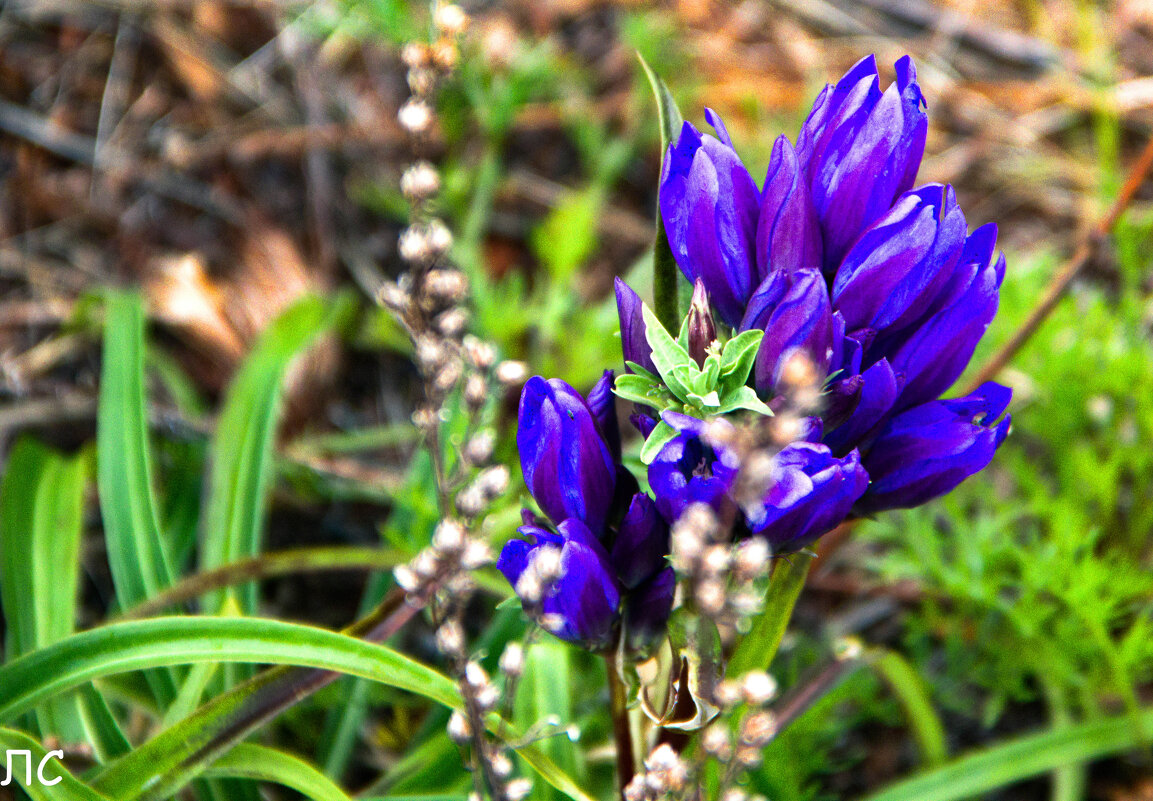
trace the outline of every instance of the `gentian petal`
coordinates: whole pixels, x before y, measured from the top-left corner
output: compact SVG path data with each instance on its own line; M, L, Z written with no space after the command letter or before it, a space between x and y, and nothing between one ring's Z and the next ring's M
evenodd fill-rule
M900 394L902 384L901 377L896 374L887 360L882 359L861 374L859 391L854 408L838 426L824 433L823 442L831 448L834 454L843 455L856 448L865 448L872 436L876 435L890 414ZM851 386L851 381L845 382Z
M610 369L604 372L587 396L587 403L593 415L603 440L608 446L614 461L619 463L621 456L620 434L615 403L616 397L613 392L614 378L614 371Z
M1008 388L992 383L985 383L972 395L957 399L932 401L912 408L894 417L874 443L865 461L873 482L858 508L864 512L916 506L950 491L962 481L987 466L999 446L1008 434L1012 419L1008 416L999 422L995 422L1007 406L1011 393Z
M622 344L623 359L627 362L632 361L655 375L658 372L651 358L651 348L647 341L642 313L642 301L635 291L618 277L614 281Z
M610 552L610 561L622 586L631 590L664 566L669 544L668 537L668 525L660 514L655 503L645 494L637 493L632 498L627 511L620 524Z
M748 521L754 533L765 537L775 553L790 553L808 546L844 520L854 504L865 492L870 479L861 464L858 452L854 450L841 459L835 458L827 446L798 441L786 447L774 457L770 483L761 514Z
M778 384L781 370L790 355L800 351L811 359L822 379L827 372L832 358L833 342L833 320L825 279L816 268L804 268L789 272L773 270L752 296L740 326L740 330L761 329L764 333L754 365L754 384L760 393L772 391Z
M687 121L676 143L671 143L664 162L659 193L659 203L671 250L682 271L691 282L701 278L722 319L732 327L739 321L753 283L755 238L759 200L757 187L733 149L713 136L701 134Z
M546 381L537 375L527 382L522 393L518 418L517 443L526 484L543 511L554 521L577 517L596 532L603 528L613 496L616 468L610 446L605 442L593 413L584 399L566 383L557 379Z
M627 646L630 651L645 652L663 637L671 611L676 587L676 576L672 568L665 568L652 576L630 593L625 606L625 630L627 634Z
M809 196L809 192L793 147L785 136L780 136L774 144L762 195L756 235L756 250L757 282L761 282L773 271L791 272L804 268L821 268L821 238L819 224Z

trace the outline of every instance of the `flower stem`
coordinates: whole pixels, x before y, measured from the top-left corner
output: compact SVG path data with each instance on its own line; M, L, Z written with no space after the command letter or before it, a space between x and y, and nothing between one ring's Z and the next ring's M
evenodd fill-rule
M675 336L680 327L680 318L678 306L677 285L678 268L672 253L664 239L665 235L663 225L658 225L657 240L655 245L653 285L655 314L665 328Z
M627 691L617 671L614 654L605 654L605 662L611 701L611 713L617 756L616 762L619 790L622 800L624 797L624 791L636 772L633 744L627 706Z

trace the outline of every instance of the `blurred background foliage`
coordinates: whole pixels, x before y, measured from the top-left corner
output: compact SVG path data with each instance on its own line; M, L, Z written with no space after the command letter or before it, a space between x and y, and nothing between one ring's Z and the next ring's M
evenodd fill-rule
M430 464L409 418L420 390L403 331L371 298L380 281L401 269L395 243L407 210L397 180L411 157L395 119L407 92L398 48L429 30L425 5L391 0L296 3L11 1L0 10L0 445L5 463L0 521L6 660L108 619L179 577L263 551L335 545L377 545L399 563L427 544L438 514ZM944 0L669 1L515 0L464 4L474 16L454 78L444 87L430 153L446 184L438 202L456 237L452 256L471 279L474 331L537 372L587 389L606 367L621 367L611 284L619 274L646 295L660 149L654 110L635 52L668 82L687 117L700 124L704 104L719 110L754 175L762 175L776 134L794 136L817 89L869 51L885 66L907 51L916 57L931 111L928 153L919 180L954 182L971 227L997 220L1009 264L999 315L973 364L1007 341L1115 195L1153 123L1153 12L1140 0ZM1069 726L1143 708L1153 684L1151 533L1153 518L1152 192L1146 189L1002 379L1014 386L1014 432L991 468L943 500L915 512L885 514L826 544L773 673L787 688L827 662L833 639L848 634L903 658L911 673L856 671L770 746L753 784L772 799L857 799L938 758L931 732L946 733L939 749L950 756L1024 732ZM310 698L261 733L259 739L305 757L363 797L464 797L470 785L440 709L399 690L347 679ZM612 791L602 665L586 655L545 640L535 643L511 713L518 725L576 734L542 740L551 758L599 798ZM40 709L25 729L93 743L98 765L245 674L182 668L104 680L99 689ZM209 601L223 611L342 626L383 597L389 573L302 571ZM1153 774L1140 751L1077 765L984 796L1007 799L1149 799ZM524 636L525 624L493 573L470 632L491 669L505 642ZM490 401L500 458L514 460L515 391ZM496 544L512 533L523 494L518 486L484 524ZM28 560L28 542L48 550L53 572L75 565L79 601ZM428 626L413 626L393 642L423 661L437 663ZM198 786L200 797L255 798L253 783ZM446 459L461 447L464 419L447 421ZM908 697L927 694L930 721L911 715ZM23 593L46 594L47 618L24 606ZM112 719L99 738L76 722ZM560 797L540 781L533 798Z

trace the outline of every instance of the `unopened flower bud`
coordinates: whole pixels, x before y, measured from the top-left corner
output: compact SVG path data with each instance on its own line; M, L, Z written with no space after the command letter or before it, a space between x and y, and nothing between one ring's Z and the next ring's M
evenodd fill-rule
M408 167L401 177L400 186L403 194L408 198L415 201L425 200L437 194L440 188L440 177L435 167L427 161L419 161Z
M488 394L488 385L483 376L475 373L471 373L465 383L464 396L467 404L474 409L480 408L486 401Z
M432 546L442 554L449 554L458 552L464 547L467 540L467 535L463 526L455 520L447 519L440 522L435 529L432 539Z
M718 684L715 689L715 699L718 704L725 708L732 708L741 702L743 695L740 685L735 681L731 679L726 679Z
M770 549L764 538L754 537L742 541L738 547L734 564L734 568L738 578L742 580L747 580L760 577L767 568L770 555Z
M441 39L434 44L432 48L432 55L433 61L437 68L447 73L452 71L456 66L459 59L459 49L456 43L450 39Z
M407 67L412 68L424 66L429 62L429 55L428 46L423 43L414 41L405 44L401 52L402 60Z
M702 280L698 278L695 283L688 318L688 346L689 354L699 366L703 366L709 348L716 339L716 328L709 303L707 291Z
M466 545L460 559L460 565L465 570L476 570L493 562L492 552L487 543L476 539L470 539Z
M436 328L442 335L454 339L458 338L464 331L468 322L468 312L460 307L453 307L440 314L435 321Z
M523 646L515 642L510 642L506 646L499 660L499 666L502 672L508 676L513 677L518 677L523 673L525 665L525 656Z
M471 737L471 727L467 718L464 713L459 710L454 710L446 727L449 738L455 743L462 745L468 743Z
M486 370L494 363L496 356L496 349L492 344L484 341L473 335L466 335L463 340L466 357L478 370Z
M531 792L532 788L532 784L530 780L526 778L518 778L508 783L505 789L505 793L510 801L523 801Z
M706 729L702 736L701 744L705 753L721 761L727 761L731 755L732 751L730 736L724 724L713 724Z
M466 457L470 463L478 465L487 462L492 456L495 445L495 432L491 429L484 429L476 434L466 443L464 451Z
M431 270L425 275L423 283L423 291L432 299L442 304L451 305L459 303L464 297L468 290L468 281L464 274L458 270L445 268Z
M413 570L406 565L400 565L394 569L393 574L395 580L398 586L410 593L415 592L421 585L421 581L417 576Z
M421 135L428 131L433 119L433 111L431 106L425 101L418 98L411 98L403 104L398 112L398 121L405 130L413 135ZM410 70L411 75L418 70Z
M459 5L453 4L444 4L437 8L434 18L435 25L445 36L458 36L465 31L469 23L469 17Z
M763 706L775 697L777 690L777 682L773 677L762 671L751 671L743 677L741 685L742 693L746 702L753 706Z
M528 372L527 367L524 362L511 360L504 360L497 366L495 375L498 381L505 386L518 386L522 384L526 381Z
M458 621L454 620L447 620L436 630L436 644L440 651L447 656L459 656L463 654L465 641L464 632Z
M767 745L777 732L777 724L776 719L770 712L762 711L749 715L741 722L740 731L741 742L746 746L758 750Z
M469 661L465 667L464 678L466 683L473 689L478 689L489 684L488 676L481 665L475 661Z
M408 292L395 283L390 281L383 284L379 289L377 295L378 302L385 307L395 312L402 312L406 310L409 304L411 299Z

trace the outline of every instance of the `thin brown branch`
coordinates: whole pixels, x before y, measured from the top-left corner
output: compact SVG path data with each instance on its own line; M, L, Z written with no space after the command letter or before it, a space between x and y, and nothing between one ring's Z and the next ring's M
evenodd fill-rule
M994 379L1029 340L1055 308L1070 284L1092 259L1111 232L1143 183L1153 165L1153 137L1151 137L1138 159L1131 168L1124 185L1109 209L1078 246L1070 260L1052 279L1045 293L1027 318L1010 339L981 369L966 389L966 393L972 392L985 382Z
M617 754L616 763L620 797L624 799L624 791L636 773L631 730L628 715L627 700L627 691L617 671L614 654L605 654L605 663L610 692L610 708L613 725L614 738Z

